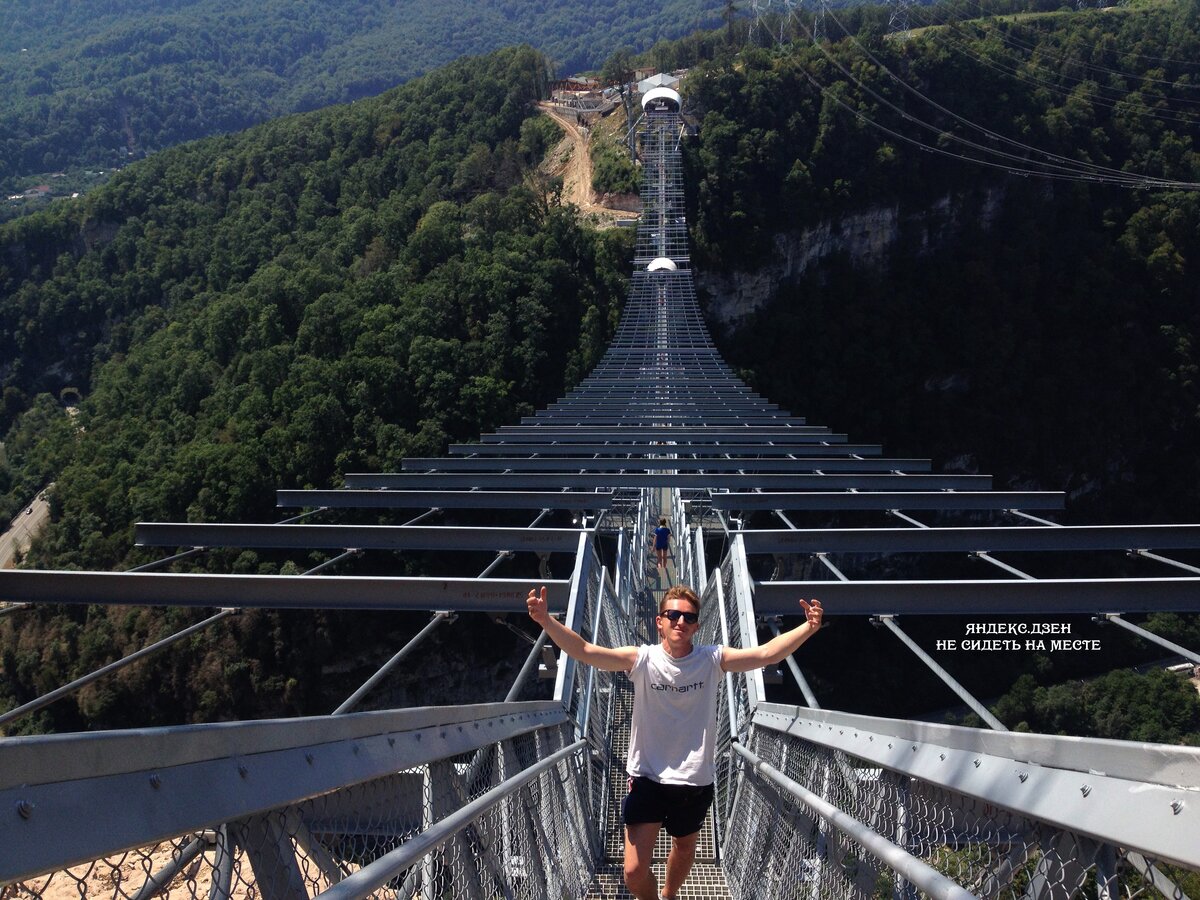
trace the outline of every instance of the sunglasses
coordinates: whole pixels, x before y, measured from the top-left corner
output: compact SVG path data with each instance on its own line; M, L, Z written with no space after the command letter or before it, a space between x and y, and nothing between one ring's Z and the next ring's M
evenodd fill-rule
M690 612L674 609L660 611L660 616L665 617L672 622L677 622L681 617L686 624L696 624L699 618L699 614L695 612Z

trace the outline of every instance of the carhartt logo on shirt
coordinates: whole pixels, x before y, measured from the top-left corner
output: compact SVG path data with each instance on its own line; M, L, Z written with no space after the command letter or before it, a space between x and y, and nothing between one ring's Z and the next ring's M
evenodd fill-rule
M651 684L650 689L657 691L671 691L681 693L703 689L704 683L702 680L688 685L678 686L662 683Z

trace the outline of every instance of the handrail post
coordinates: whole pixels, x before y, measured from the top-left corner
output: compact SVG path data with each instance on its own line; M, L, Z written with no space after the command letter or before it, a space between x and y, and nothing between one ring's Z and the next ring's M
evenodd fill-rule
M587 572L591 559L589 535L585 532L580 534L573 573L571 578L569 599L566 613L565 624L574 631L579 631L586 601L586 597L581 601L581 592L587 589ZM554 697L569 710L571 706L571 696L577 663L566 654L560 651L560 664L556 680Z
M704 573L708 571L705 558L702 526L698 524L692 536L695 545L694 554L694 566L698 579L703 578Z
M734 535L730 552L730 558L733 568L735 594L742 647L753 647L758 645L757 633L753 603L753 583L750 577L743 536L738 533ZM746 674L749 703L752 708L765 699L765 689L761 670L755 670Z

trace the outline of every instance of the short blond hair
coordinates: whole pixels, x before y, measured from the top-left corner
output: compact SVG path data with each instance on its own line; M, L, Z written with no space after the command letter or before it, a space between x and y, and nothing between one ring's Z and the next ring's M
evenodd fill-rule
M679 584L668 589L664 595L659 608L659 614L661 614L667 601L674 599L681 599L692 604L698 614L701 608L700 599L691 588L685 585Z

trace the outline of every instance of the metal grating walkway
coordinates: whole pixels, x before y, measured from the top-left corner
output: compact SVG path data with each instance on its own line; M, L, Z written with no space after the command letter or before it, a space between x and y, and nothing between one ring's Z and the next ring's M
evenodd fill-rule
M619 679L614 689L617 725L612 732L613 761L610 772L610 797L609 814L605 823L605 853L587 893L588 900L628 900L632 897L623 881L623 831L620 819L620 809L626 793L627 777L624 770L624 757L628 747L628 724L632 711L632 689L627 680ZM694 868L680 893L679 898L729 898L729 892L717 858L713 816L710 816L701 832ZM660 831L654 854L654 870L660 889L665 875L665 861L670 848L669 835Z
M614 700L613 726L609 736L611 751L609 774L609 796L608 815L604 824L604 857L599 863L587 896L588 900L634 900L623 882L624 842L620 811L628 788L624 762L628 748L630 719L632 715L633 689L627 678L617 678L613 684ZM720 868L716 844L714 811L702 828L693 869L678 897L682 900L701 900L705 898L726 898L730 896L723 872ZM677 549L672 545L665 569L658 568L653 550L647 550L645 556L650 602L656 610L668 587L679 582ZM655 845L653 869L660 888L665 877L665 862L670 849L670 836L662 830ZM657 497L659 508L669 508L669 497L662 491Z

